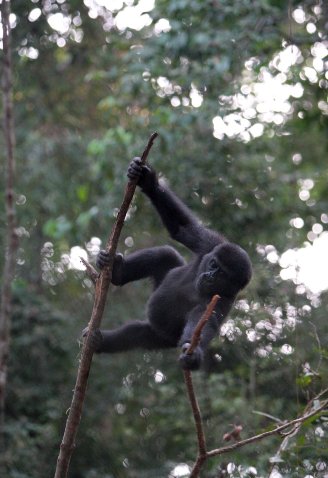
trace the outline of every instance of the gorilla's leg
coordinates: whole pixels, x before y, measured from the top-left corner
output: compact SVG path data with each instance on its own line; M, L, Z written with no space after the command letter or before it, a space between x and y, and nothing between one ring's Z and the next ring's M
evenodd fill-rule
M176 347L177 341L170 341L158 335L150 326L149 322L143 321L134 321L112 330L97 330L94 335L93 340L93 344L96 352L101 353L101 352L110 353L120 352L138 348L142 348L148 350L154 350L158 349Z

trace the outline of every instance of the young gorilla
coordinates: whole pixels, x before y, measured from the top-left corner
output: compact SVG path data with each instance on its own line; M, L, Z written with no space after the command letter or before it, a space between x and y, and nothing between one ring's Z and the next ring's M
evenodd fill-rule
M209 343L216 334L232 306L238 292L247 285L251 277L251 263L247 254L242 248L226 240L222 235L202 226L187 207L165 186L159 183L155 171L149 166L142 166L139 158L134 158L130 164L127 175L131 179L135 179L143 192L147 195L158 212L171 237L189 248L195 255L188 265L177 251L169 246L149 248L132 253L125 257L119 254L115 257L112 279L112 284L121 286L129 282L149 277L153 278L154 288L147 305L147 321L134 321L114 330L96 330L93 339L93 344L96 352L114 353L139 348L150 350L181 346L182 350L179 361L184 369L198 369L202 361L203 354ZM219 294L220 298L215 311L203 329L199 345L190 356L186 353L196 326L205 310L207 305L214 294ZM102 250L97 257L97 264L101 269L108 264L108 254Z

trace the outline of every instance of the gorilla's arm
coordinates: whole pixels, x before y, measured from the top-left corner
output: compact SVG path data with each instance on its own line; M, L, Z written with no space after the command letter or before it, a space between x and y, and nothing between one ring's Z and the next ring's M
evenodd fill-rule
M205 253L209 251L214 247L224 240L223 236L204 227L194 215L174 193L166 186L159 182L155 171L149 166L141 166L139 158L134 158L130 165L128 172L129 179L138 178L138 184L142 190L150 199L160 216L171 237L184 245L196 253Z
M158 212L164 224L172 238L186 246L195 253L200 253L212 250L220 241L219 235L205 228L177 196L172 191L162 184L158 184L151 192L145 192L148 196Z

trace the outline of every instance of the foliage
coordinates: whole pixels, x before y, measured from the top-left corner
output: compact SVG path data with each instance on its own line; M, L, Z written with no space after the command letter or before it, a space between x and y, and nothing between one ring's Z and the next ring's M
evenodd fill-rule
M125 172L129 158L141 153L152 130L161 133L149 159L204 221L247 248L254 262L254 278L208 358L204 373L194 374L210 446L217 447L233 423L243 423L243 438L273 425L273 417L283 420L294 417L304 409L306 402L328 384L327 292L313 293L295 280L282 280L279 260L284 252L312 244L327 227L327 87L324 57L314 56L314 45L325 42L327 15L324 5L317 1L287 2L276 0L209 1L158 0L153 10L134 11L133 17L143 17L144 28L119 28L119 19L130 2L115 2L112 12L101 5L105 2L52 1L42 2L24 0L13 2L13 34L18 177L16 189L20 239L10 360L4 477L19 478L52 476L75 375L79 350L76 340L88 320L92 302L92 288L82 273L69 265L68 257L73 246L87 248L92 262L99 244L94 237L106 240L125 186ZM175 351L152 354L137 352L118 357L95 357L90 379L89 392L71 468L72 476L90 478L167 476L180 463L192 463L196 457L194 430ZM324 476L320 467L328 462L324 444L328 433L326 418L305 425L284 452L280 470L283 476ZM260 476L268 476L269 461L279 449L280 439L276 437L226 456L222 462L211 460L203 476L250 476L252 466ZM148 202L138 194L122 233L121 252L169 241ZM149 284L135 284L112 290L105 326L112 327L132 317L142 317ZM280 84L298 88L283 101L290 107L282 112L276 96L271 120L256 95L267 78L276 80L271 89L278 93ZM286 70L281 55L293 44L296 59ZM54 28L54 14L67 25L60 30ZM1 209L1 244L5 225ZM295 21L297 9L305 21Z

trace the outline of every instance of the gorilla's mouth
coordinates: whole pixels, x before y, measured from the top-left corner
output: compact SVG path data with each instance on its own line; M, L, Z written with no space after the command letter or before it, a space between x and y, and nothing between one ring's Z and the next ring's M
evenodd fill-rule
M215 273L207 272L202 274L202 280L203 280L209 284L213 284L215 282L216 278L216 277Z
M205 272L200 275L197 280L196 285L197 290L201 292L210 292L212 291L207 289L210 287L212 288L215 283L216 285L216 278L215 274L207 272Z

